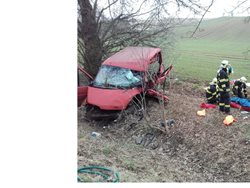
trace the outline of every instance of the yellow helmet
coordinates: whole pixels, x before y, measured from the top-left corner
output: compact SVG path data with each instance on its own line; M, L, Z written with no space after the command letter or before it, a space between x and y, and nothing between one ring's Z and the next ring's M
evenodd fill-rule
M215 78L217 77L213 78L212 82L209 84L217 84L217 78Z

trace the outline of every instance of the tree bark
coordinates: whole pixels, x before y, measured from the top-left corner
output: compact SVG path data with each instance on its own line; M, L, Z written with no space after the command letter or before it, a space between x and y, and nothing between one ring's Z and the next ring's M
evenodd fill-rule
M82 22L81 23L80 30L78 34L79 38L83 39L84 47L84 58L83 56L84 62L84 66L87 71L94 76L97 74L102 58L102 46L99 38L98 31L98 25L95 19L96 17L95 13L92 6L91 5L89 0L78 0L78 1L80 8L80 12Z

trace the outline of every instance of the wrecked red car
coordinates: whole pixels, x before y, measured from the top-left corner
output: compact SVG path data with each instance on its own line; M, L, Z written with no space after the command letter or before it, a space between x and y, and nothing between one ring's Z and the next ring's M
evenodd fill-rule
M156 85L163 83L166 77L172 69L172 64L165 71L162 61L161 48L139 47L128 47L113 55L103 62L96 77L87 88L87 93L88 91L86 102L87 116L92 119L113 118L117 117L117 112L127 109L135 98L142 98L142 95L147 95L155 97L160 97L167 102L168 97L155 90Z

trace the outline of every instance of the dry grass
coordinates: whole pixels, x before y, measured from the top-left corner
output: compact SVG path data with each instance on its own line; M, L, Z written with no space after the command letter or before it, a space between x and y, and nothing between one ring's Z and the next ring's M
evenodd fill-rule
M130 115L124 120L118 123L110 122L89 122L84 119L84 109L79 110L78 135L78 166L99 165L114 169L120 173L121 182L250 182L250 115L241 115L238 110L232 108L232 115L239 120L231 126L226 126L222 124L226 114L219 113L218 109L208 109L205 117L197 117L196 112L199 108L199 104L204 102L203 94L199 87L190 83L173 84L169 92L170 102L165 108L166 118L175 120L175 125L167 130L166 135L157 129L150 128L160 126L161 116L160 108L159 104L153 101L149 101L148 106L148 122L153 126L149 127L147 122L143 119L138 122L138 117ZM153 133L154 137L150 145L145 142L136 145L147 133ZM91 137L92 130L101 133L101 137L95 138Z

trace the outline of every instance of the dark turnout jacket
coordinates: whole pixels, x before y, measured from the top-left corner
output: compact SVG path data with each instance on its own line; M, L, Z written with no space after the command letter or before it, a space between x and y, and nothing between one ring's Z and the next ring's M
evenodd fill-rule
M229 78L227 72L228 71L224 68L225 69L220 69L217 75L217 77L218 91L220 96L219 99L219 107L220 111L227 113L230 113L230 96L229 91L230 93L230 87Z
M240 81L241 80L238 80L234 82L233 88L232 91L233 89L233 94L238 97L241 98L243 98L243 93L245 98L246 97L247 98L246 84L245 83Z
M208 103L211 103L212 104L217 102L217 89L216 84L210 84L210 85L206 90L206 96Z
M221 92L230 92L230 87L229 78L227 73L225 69L221 69L221 71L220 69L217 75L218 85L218 91Z

